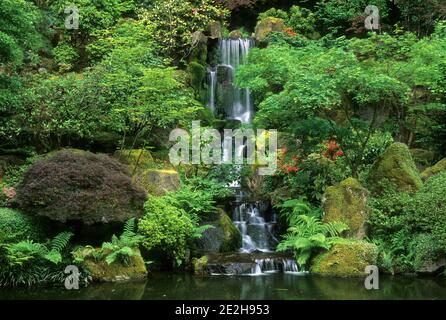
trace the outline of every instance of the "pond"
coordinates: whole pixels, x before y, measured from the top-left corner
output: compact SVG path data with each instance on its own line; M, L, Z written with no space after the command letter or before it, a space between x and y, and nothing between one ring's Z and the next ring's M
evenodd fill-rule
M32 288L0 289L0 299L85 299L92 300L96 299L105 300L123 299L138 300L164 299L177 300L207 300L211 299L220 300L303 300L324 300L339 299L344 300L387 299L405 299L428 300L446 299L446 278L426 278L382 276L380 280L380 289L369 291L364 288L364 279L329 278L303 274L281 273L258 276L220 276L198 277L191 274L156 273L150 275L148 281L113 284L94 284L76 291L69 291L62 288Z

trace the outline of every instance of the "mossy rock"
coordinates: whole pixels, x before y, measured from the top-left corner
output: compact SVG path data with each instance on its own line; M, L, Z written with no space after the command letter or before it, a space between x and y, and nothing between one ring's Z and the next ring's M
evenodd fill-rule
M119 150L115 152L114 157L122 163L128 165L130 173L134 173L134 172L154 167L154 159L152 155L149 151L141 149L133 149L131 150Z
M367 266L376 265L378 256L378 250L376 245L363 241L347 241L346 239L345 243L335 244L329 251L320 254L313 259L310 271L311 273L329 276L342 277L361 277L366 275L365 270Z
M244 37L243 33L239 30L234 30L229 33L229 38L234 40L241 39Z
M281 32L284 30L285 26L284 20L279 18L272 17L268 17L259 22L255 28L255 36L257 41L261 42L265 40L269 33L274 32Z
M189 80L191 85L198 93L201 91L203 83L205 79L206 75L206 67L200 63L196 61L193 61L189 63L188 68Z
M206 269L208 261L208 256L204 256L198 259L196 258L195 257L192 261L194 273L196 275L203 276L207 274L207 270Z
M109 265L105 260L105 257L98 259L93 258L95 252L97 255L100 249L88 248L80 248L74 255L86 257L82 263L82 266L87 270L93 281L100 282L116 282L123 281L144 280L147 276L147 270L143 259L138 249L133 249L135 253L130 259L130 263L126 265L119 261L115 261Z
M370 189L376 194L381 194L383 190L383 186L390 182L398 191L409 192L416 192L422 187L423 183L408 147L402 143L393 143L375 162L371 169L368 177L368 181L370 185Z
M354 178L348 178L336 186L328 187L324 195L324 210L325 214L324 219L325 222L331 222L338 221L343 222L349 226L349 231L345 234L349 237L353 237L359 239L363 239L365 236L365 223L368 218L370 212L366 205L369 192Z
M242 236L240 232L226 212L222 209L218 208L215 214L216 218L215 220L203 222L210 225L215 227L205 231L200 239L197 239L197 250L203 253L219 253L237 251L242 245Z
M433 166L428 168L421 173L421 176L423 180L427 180L433 176L442 172L445 172L446 170L446 158L444 158Z
M217 21L212 21L208 23L206 31L206 35L211 39L217 39L222 37L222 27L221 22Z
M174 170L166 170L148 169L143 171L136 174L133 179L134 183L138 185L144 189L148 194L156 196L164 196L167 192L176 191L180 188L180 178L178 172Z

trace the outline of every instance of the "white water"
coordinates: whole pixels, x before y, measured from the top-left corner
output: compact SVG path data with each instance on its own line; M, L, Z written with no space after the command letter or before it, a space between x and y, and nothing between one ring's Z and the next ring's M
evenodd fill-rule
M253 107L250 90L237 87L234 83L237 69L247 61L247 56L250 50L254 45L254 41L250 39L219 39L219 63L217 67L208 70L208 86L209 90L207 106L215 114L220 111L224 111L227 118L241 121L243 123L251 123L253 116ZM219 88L223 88L218 85L218 81L219 77L218 72L220 66L227 69L228 78L222 80L229 83L229 90L231 90L232 101L226 101L224 104L217 107L217 97ZM224 96L224 92L220 92L220 96Z

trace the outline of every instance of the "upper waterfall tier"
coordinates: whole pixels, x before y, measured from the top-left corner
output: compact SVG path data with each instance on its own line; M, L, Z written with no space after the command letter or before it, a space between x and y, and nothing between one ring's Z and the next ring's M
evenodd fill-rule
M218 65L208 69L208 99L207 106L215 113L222 114L228 119L233 119L241 121L243 123L251 123L253 116L253 105L249 89L243 89L236 86L235 81L236 72L240 66L246 63L248 54L250 50L254 45L253 39L219 39L219 50Z

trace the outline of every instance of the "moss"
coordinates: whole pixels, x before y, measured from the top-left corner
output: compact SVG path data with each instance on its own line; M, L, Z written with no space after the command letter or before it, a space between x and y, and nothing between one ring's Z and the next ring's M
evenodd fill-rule
M365 268L370 265L376 265L378 254L378 250L376 245L362 241L358 241L346 240L344 243L336 244L328 251L317 256L313 259L310 271L316 274L340 277L348 277L365 276Z
M140 149L134 149L132 150L119 150L115 152L114 157L124 164L128 165L130 173L134 173L136 171L151 168L154 166L154 160L151 153L149 151Z
M229 37L230 39L234 39L235 40L240 39L244 37L242 32L239 30L234 30L229 33Z
M198 259L197 258L193 259L192 263L194 268L194 273L201 276L206 274L206 269L208 261L208 256L204 256Z
M41 219L24 214L19 211L7 208L0 208L0 242L7 241L17 242L28 239L36 241L42 241L46 239L47 231Z
M411 155L418 167L424 167L431 165L434 160L435 156L435 152L429 150L419 149L410 149Z
M284 30L285 26L284 20L279 18L272 17L268 17L260 21L257 25L255 29L255 33L257 41L264 41L268 34L272 32L281 32Z
M180 185L180 180L178 172L172 169L159 170L155 169L148 169L141 172L134 176L134 182L147 191L147 193L153 195L157 196L161 196L166 194L166 192L175 191L179 189Z
M206 75L206 67L200 63L196 61L192 61L188 66L188 72L191 86L194 88L197 93L200 93L202 89L203 83L205 79Z
M223 241L219 252L226 252L237 251L242 245L242 237L240 232L236 226L233 223L231 219L222 209L218 209L220 212L220 217L218 223L218 225L222 228L223 232Z
M427 180L433 176L445 171L446 171L446 158L444 158L433 166L428 168L422 172L421 176L423 180Z
M143 259L138 249L133 249L136 251L135 255L131 257L129 265L125 265L117 261L111 264L107 264L104 259L97 260L91 256L93 252L97 253L100 249L81 248L81 254L87 257L82 264L83 266L88 272L94 281L103 282L112 282L134 280L141 280L146 278L147 274L147 270Z
M419 173L413 160L408 147L402 143L393 143L377 160L372 167L367 181L370 183L370 189L376 194L381 194L383 190L383 185L389 182L399 190L397 191L414 192L419 190L423 184Z
M329 222L340 221L346 223L350 229L347 233L348 236L362 239L365 235L365 230L364 225L369 215L369 211L366 204L367 200L368 192L355 178L348 178L340 183L338 186L334 186L327 188L324 197L324 210L325 214L324 221Z

